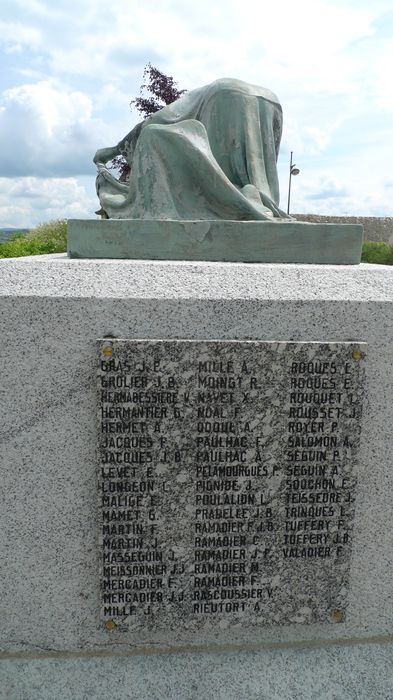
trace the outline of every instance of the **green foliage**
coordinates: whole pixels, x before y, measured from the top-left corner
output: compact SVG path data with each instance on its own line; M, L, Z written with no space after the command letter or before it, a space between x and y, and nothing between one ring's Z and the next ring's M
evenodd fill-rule
M140 90L140 96L134 99L130 103L131 107L135 106L137 110L144 119L155 113L163 107L172 103L184 94L186 90L178 90L177 85L172 76L167 76L149 62L145 67L143 77L147 82L142 84ZM128 180L131 170L130 166L123 156L119 155L111 161L112 165L109 169L117 169L120 174L120 178L124 181ZM143 96L145 91L151 94L147 97Z
M66 220L54 220L37 226L26 234L17 233L13 235L4 242L0 244L0 258L15 257L66 252L67 246L67 224Z
M363 246L361 262L390 265L393 265L393 245L389 245L388 243L384 242L366 241Z

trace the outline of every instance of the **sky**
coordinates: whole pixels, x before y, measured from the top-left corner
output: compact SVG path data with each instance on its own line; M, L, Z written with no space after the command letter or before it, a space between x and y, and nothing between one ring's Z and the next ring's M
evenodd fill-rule
M149 62L177 81L179 88L194 89L221 77L236 78L271 89L279 96L284 112L284 128L278 164L282 207L286 209L290 151L300 172L292 181L291 212L355 216L393 216L393 0L248 0L247 4L238 0L142 0L0 0L0 227L29 227L55 218L94 218L99 205L95 192L95 168L92 159L97 148L115 145L141 119L129 102L139 94L145 65Z

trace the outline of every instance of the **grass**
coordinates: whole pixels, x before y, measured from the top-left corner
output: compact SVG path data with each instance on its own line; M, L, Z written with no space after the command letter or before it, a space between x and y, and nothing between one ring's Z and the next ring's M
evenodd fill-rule
M0 258L15 257L66 252L67 246L67 225L66 220L54 220L40 225L30 231L26 234L14 234L4 242L0 243ZM383 242L366 241L363 246L362 255L362 262L380 264L393 265L393 245Z

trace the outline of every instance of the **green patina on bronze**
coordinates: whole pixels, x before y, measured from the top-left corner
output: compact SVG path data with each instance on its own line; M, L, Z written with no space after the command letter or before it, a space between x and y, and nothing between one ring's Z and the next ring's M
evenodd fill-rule
M98 150L94 158L98 171L96 184L102 212L107 219L99 221L70 221L68 229L68 253L70 257L221 261L335 264L359 264L361 255L362 226L299 223L280 209L277 161L282 130L282 111L277 97L270 90L232 79L221 79L186 94L139 124L115 146ZM107 161L121 153L131 167L130 182L121 182L112 176L106 165Z
M68 255L72 258L108 258L242 262L336 264L360 264L363 234L361 225L314 224L292 221L280 222L246 221L233 221L119 220L70 220L68 224Z
M277 97L269 90L234 79L220 79L206 86L191 91L151 116L138 125L114 147L98 150L94 159L98 167L97 190L102 208L109 218L203 220L221 219L228 220L253 220L290 219L286 213L279 209L279 189L276 163L278 155L282 129L282 111ZM118 154L123 154L132 169L129 184L119 183L106 168L106 161Z

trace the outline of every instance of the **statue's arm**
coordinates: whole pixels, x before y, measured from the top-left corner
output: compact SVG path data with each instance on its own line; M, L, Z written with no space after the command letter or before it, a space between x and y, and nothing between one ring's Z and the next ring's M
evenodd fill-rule
M131 167L134 152L137 142L143 126L148 120L144 120L144 122L140 122L117 144L116 148L118 148L121 155L123 155Z
M131 167L133 153L144 122L138 124L115 146L99 149L94 156L93 161L96 165L98 170L106 169L106 163L116 157L122 155L126 159Z
M93 160L99 170L105 167L106 163L117 156L121 153L119 146L103 148L97 150Z

